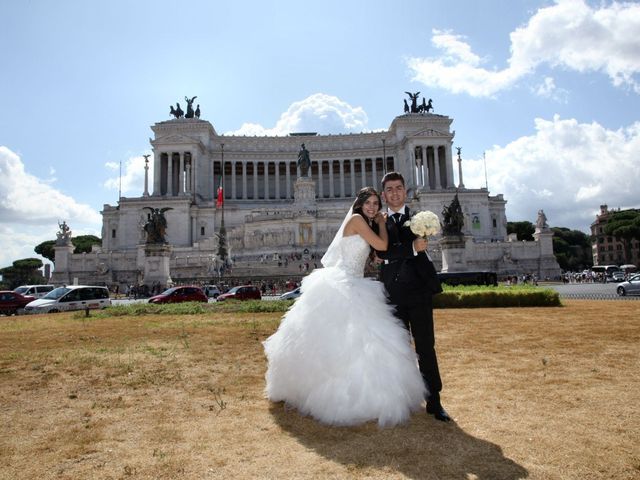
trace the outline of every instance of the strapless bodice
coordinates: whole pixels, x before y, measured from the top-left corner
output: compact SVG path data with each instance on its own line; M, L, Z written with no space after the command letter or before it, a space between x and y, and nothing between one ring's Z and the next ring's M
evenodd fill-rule
M363 277L365 264L370 252L370 246L359 234L342 237L340 244L341 257L336 266L352 276L359 277Z

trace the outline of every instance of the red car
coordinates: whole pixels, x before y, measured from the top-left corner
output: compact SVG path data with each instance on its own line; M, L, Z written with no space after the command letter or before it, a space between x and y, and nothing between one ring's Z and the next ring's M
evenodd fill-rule
M6 291L0 291L0 313L8 315L17 314L19 310L24 308L29 303L37 299L33 296L24 296L19 293L5 290Z
M200 287L194 286L179 286L170 288L158 295L151 297L148 302L151 303L170 303L193 302L208 302L208 299L204 292Z
M261 293L259 288L255 286L251 285L245 285L243 286L238 286L231 289L227 292L218 296L216 301L232 300L230 299L241 300L261 300Z

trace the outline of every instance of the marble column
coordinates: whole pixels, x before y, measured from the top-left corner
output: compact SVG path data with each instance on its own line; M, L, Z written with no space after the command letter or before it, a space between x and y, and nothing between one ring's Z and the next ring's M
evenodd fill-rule
M367 186L367 159L365 158L360 159L361 165L361 173L362 171L361 180L361 188L363 188Z
M198 188L197 182L199 171L197 154L194 154L191 159L192 165L192 183L191 194L195 196L197 192L197 186ZM213 195L214 193L213 191L208 193L208 195Z
M333 165L334 161L333 160L329 160L329 197L332 198L334 197L334 176Z
M191 165L193 160L192 160L186 164L186 192L190 194L192 191L192 178L191 174L192 170Z
M434 165L436 182L435 183L435 188L438 190L442 189L441 177L440 170L439 152L437 146L433 147L434 153Z
M241 161L240 163L242 171L242 197L245 201L248 198L247 193L247 166L245 161Z
M275 168L275 176L274 174L275 182L275 196L276 200L280 200L280 178L279 173L281 162L277 160L274 162Z
M377 184L378 182L377 175L377 167L376 162L377 164L377 157L376 159L375 157L371 159L372 163L372 181L373 183L372 185L377 191L379 188Z
M417 160L418 164L418 184L424 188L425 184L425 169L428 169L426 160L427 156L427 150L425 146L420 146L420 158L421 159Z
M236 170L237 166L235 161L231 161L231 167L232 171L231 178L232 185L231 186L231 199L234 200L237 198L237 187L236 183L237 181L236 174Z
M290 171L291 165L289 161L285 161L286 169L285 175L286 187L286 198L289 199L291 198L291 184Z
M257 170L258 163L257 161L253 161L253 194L252 198L254 199L258 199L259 198L258 185L258 168Z
M167 184L166 195L169 196L173 196L173 153L170 153L168 157L167 170Z
M318 198L323 198L323 180L322 171L323 167L322 165L322 161L318 161L317 163L318 167L318 180L317 178L318 184Z
M154 150L154 168L153 191L153 195L156 196L161 194L161 174L162 168L161 168L163 152Z
M344 168L344 160L339 160L340 176L340 198L345 198L345 189Z
M354 158L349 160L350 168L350 196L355 196L356 187L355 178L355 162Z
M182 152L179 155L179 161L178 184L178 195L183 195L184 193L184 162L185 154L186 153Z

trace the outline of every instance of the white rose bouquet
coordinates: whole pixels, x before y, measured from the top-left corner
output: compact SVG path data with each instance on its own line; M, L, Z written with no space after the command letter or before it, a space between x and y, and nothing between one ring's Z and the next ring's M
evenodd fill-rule
M441 228L440 222L438 216L432 212L427 210L428 211L421 211L412 216L404 225L410 227L411 231L418 236L424 238L438 234L440 232Z

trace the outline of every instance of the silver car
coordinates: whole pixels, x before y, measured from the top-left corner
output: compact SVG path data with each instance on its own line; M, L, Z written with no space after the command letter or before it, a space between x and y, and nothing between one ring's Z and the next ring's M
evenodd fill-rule
M640 295L640 274L636 274L629 278L628 280L618 284L616 291L619 296L632 295Z
M301 291L300 287L297 287L297 288L291 291L282 294L279 298L281 300L292 300L297 298L301 295Z

